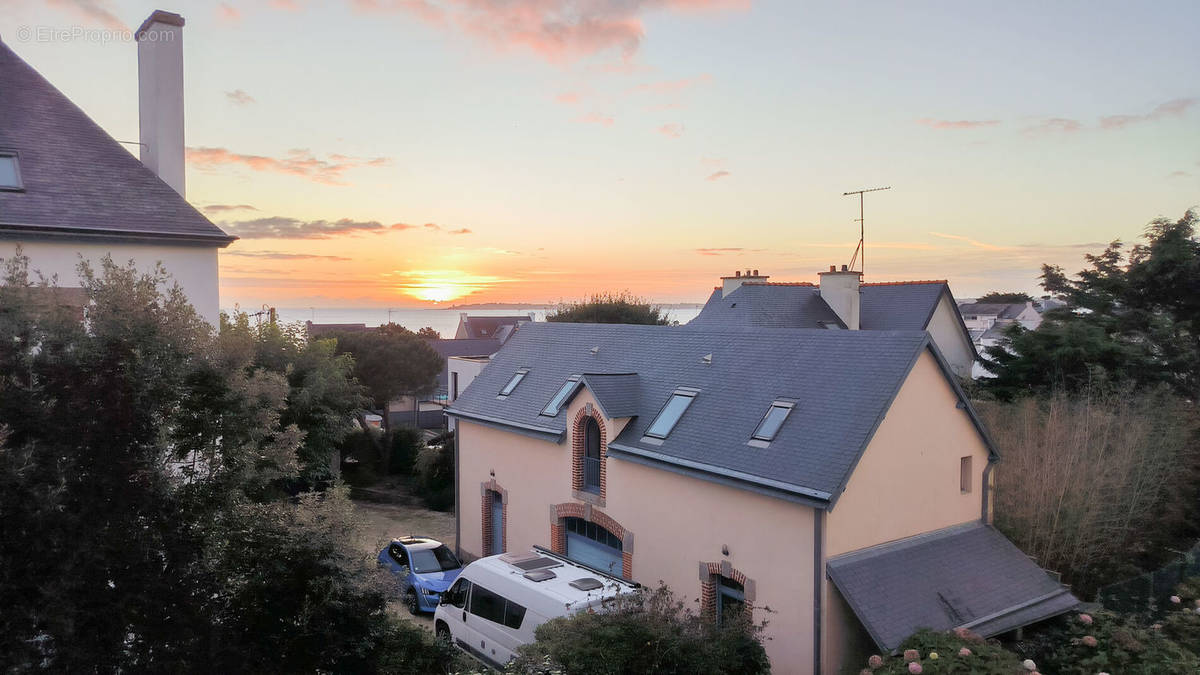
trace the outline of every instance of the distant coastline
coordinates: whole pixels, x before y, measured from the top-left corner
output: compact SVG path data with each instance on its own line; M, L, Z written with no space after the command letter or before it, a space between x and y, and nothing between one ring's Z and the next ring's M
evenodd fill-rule
M557 308L558 304L516 303L471 303L467 304L457 304L442 308L448 310L471 310L476 309L495 310L512 309L517 310L522 309L549 310ZM699 309L703 307L703 303L651 303L662 309Z

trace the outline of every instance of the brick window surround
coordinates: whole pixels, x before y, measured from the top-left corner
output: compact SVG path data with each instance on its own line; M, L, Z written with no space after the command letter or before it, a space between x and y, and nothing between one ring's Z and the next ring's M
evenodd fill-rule
M507 551L507 535L508 531L507 520L508 491L500 486L494 478L481 484L482 546L482 556L494 555ZM492 509L496 493L500 495L502 507L501 520L501 534L504 551L492 551L494 526L492 515Z
M594 405L589 402L577 412L570 426L572 447L571 478L572 497L601 507L605 507L606 485L607 429L602 416ZM584 459L586 455L586 435L588 418L596 420L600 433L600 456L599 479L600 487L599 494L584 490Z
M551 525L550 530L551 551L565 556L567 552L565 517L575 517L593 523L607 530L622 540L622 562L623 578L632 580L634 535L606 514L587 503L582 504L573 502L553 505L550 508Z
M699 562L699 579L701 583L701 615L708 620L715 622L716 618L717 596L717 587L720 576L730 579L744 586L745 604L745 610L748 619L752 617L754 603L756 596L756 584L753 579L749 579L740 571L732 567L728 560L719 562Z

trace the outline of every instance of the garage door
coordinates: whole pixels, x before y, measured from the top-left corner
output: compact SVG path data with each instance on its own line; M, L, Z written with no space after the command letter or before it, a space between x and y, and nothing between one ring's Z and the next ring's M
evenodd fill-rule
M571 559L592 567L607 571L616 576L623 576L622 547L621 540L604 528L579 518L565 518L567 557Z

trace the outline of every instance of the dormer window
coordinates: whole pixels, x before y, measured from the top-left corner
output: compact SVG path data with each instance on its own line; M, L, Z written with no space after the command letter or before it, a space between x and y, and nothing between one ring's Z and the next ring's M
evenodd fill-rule
M0 150L0 190L15 191L19 191L23 190L23 185L21 179L17 152Z
M553 417L557 415L565 401L579 383L579 376L571 376L562 386L547 405L541 412L541 415Z
M520 369L509 380L499 393L499 395L505 397L511 394L528 373L528 369Z
M662 409L646 430L645 435L660 439L665 439L673 429L691 404L698 392L690 390L676 390Z
M777 401L773 402L755 430L752 436L754 440L769 442L773 440L794 407L794 403L786 401Z

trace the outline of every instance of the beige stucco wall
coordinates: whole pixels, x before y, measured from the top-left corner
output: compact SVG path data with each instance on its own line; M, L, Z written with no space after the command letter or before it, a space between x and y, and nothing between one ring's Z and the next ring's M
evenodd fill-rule
M943 294L928 324L927 329L944 357L951 366L952 370L961 378L971 377L974 360L971 345L960 324L959 312L947 296Z
M858 464L843 493L827 517L826 551L828 557L981 518L984 471L987 465L988 451L965 410L957 408L958 400L931 353L927 351L920 356ZM827 609L825 673L839 673L847 660L862 658L861 628L830 582L826 581L825 605ZM960 458L972 456L972 490L965 494L960 491Z
M19 243L24 254L30 258L30 268L40 272L48 278L57 274L59 286L76 288L80 285L77 269L81 256L90 263L94 271L99 272L101 258L110 253L115 263L123 265L132 258L140 270L150 271L156 262L161 262L184 291L199 314L215 326L219 321L219 291L217 257L218 248L209 246L181 245L174 246L133 243L45 241L0 241L0 257L11 257Z
M777 673L806 673L812 670L812 625L814 593L813 546L814 511L804 506L614 458L607 459L606 499L599 509L632 533L633 579L652 586L662 579L692 606L700 591L699 563L727 561L754 582L757 607L770 606L774 614L756 611L755 620L769 619L768 640L765 645ZM557 444L460 420L459 425L461 512L461 546L466 554L478 555L482 548L481 484L490 480L492 470L499 486L507 491L507 550L523 550L535 544L550 547L551 504L579 501L571 498L571 439ZM562 414L570 421L580 407L594 400L585 389ZM624 421L604 420L608 439L615 437ZM729 556L722 555L722 546L728 546Z

